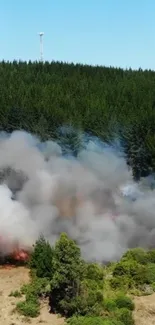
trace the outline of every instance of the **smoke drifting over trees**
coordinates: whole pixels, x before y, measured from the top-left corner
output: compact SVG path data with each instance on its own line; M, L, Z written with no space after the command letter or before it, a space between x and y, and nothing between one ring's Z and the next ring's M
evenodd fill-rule
M145 247L152 247L155 243L154 195L154 190L150 189L150 179L142 179L140 183L135 183L132 178L132 172L126 164L126 159L123 152L119 146L108 146L97 139L84 134L74 133L76 140L72 137L74 143L70 145L63 141L55 142L51 141L41 142L37 137L23 131L15 131L10 134L2 132L0 136L0 230L2 238L1 243L1 248L4 254L9 252L12 248L13 243L17 241L21 248L30 248L41 233L52 245L63 230L80 245L83 257L87 260L108 261L117 259L130 247L140 246Z

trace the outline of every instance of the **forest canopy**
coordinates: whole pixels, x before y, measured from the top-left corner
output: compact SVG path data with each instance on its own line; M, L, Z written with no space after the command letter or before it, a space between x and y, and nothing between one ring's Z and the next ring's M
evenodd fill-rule
M132 167L134 179L138 180L142 176L146 176L155 171L155 72L148 70L141 70L135 71L109 67L92 67L87 65L73 64L68 64L60 62L45 63L37 62L7 62L1 61L0 66L0 130L10 132L17 129L21 129L38 135L43 139L57 139L59 136L57 129L60 125L70 125L81 131L88 132L98 137L107 142L111 142L117 139L123 148L127 159L127 163Z

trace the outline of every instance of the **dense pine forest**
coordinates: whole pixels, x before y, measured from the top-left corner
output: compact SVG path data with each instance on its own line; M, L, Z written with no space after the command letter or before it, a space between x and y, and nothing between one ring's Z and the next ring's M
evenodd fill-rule
M111 142L116 139L120 141L126 155L127 162L132 168L134 178L138 180L141 176L146 176L155 171L155 72L149 70L143 71L140 69L137 71L118 69L120 68L94 67L77 64L69 64L58 62L46 63L36 62L0 62L0 126L1 130L10 132L16 129L22 129L37 134L43 139L58 138L57 128L61 125L71 125L78 129L92 134L99 137L107 142Z

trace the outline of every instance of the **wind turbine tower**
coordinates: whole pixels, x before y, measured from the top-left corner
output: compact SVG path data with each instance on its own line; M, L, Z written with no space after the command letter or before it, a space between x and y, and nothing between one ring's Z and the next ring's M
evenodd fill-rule
M44 33L45 32L41 32L39 33L40 41L40 60L43 61L43 38L42 40Z

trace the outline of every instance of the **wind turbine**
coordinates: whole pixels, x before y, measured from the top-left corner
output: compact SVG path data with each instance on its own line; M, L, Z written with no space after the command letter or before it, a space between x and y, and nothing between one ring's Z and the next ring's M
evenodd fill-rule
M41 32L39 33L40 41L40 60L43 61L43 38L42 40L44 33L45 32Z

